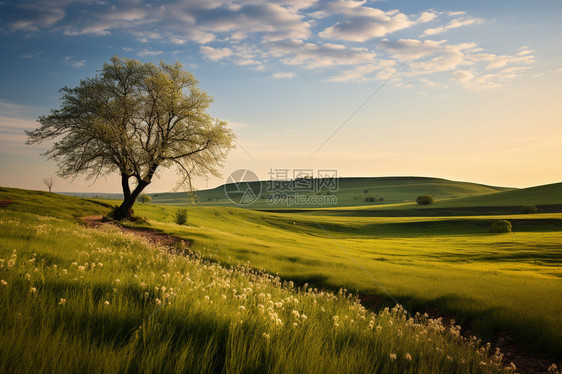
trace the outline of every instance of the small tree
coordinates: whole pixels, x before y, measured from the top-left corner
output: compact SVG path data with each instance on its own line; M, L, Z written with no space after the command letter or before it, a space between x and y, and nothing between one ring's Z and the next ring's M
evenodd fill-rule
M52 193L52 188L54 184L54 181L52 177L44 177L42 181L47 187L50 193L51 191Z
M181 177L177 185L192 189L191 181L193 176L220 175L218 171L230 149L234 147L234 135L225 122L212 117L206 112L213 99L199 88L197 80L178 63L172 65L162 62L158 65L115 56L104 66L97 77L84 79L76 88L62 87L62 107L39 119L41 125L38 129L27 132L29 145L52 139L58 139L45 156L58 162L60 177L73 177L83 174L89 179L114 172L120 173L124 199L113 215L115 219L131 219L134 202L160 169L175 167ZM129 184L131 179L135 182L133 190Z
M180 208L177 212L176 210L175 218L175 222L179 225L184 225L187 221L187 210L184 208Z
M512 231L512 225L509 221L505 220L499 220L492 223L490 228L492 233L508 233Z
M422 205L428 205L433 203L434 201L433 197L428 195L421 195L416 198L416 200L417 204Z
M152 201L152 199L149 195L145 194L141 194L139 197L140 202L143 204L148 203Z

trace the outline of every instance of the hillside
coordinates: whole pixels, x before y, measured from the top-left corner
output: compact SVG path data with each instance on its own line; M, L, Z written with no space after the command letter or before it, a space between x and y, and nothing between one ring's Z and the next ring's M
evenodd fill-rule
M108 224L93 228L80 225L71 217L96 212L100 205L75 198L15 189L1 189L2 197L8 193L19 204L0 209L0 301L0 373L54 372L59 373L140 372L217 373L266 372L272 373L303 372L344 373L509 373L509 369L502 366L500 355L492 353L476 339L468 340L460 336L458 327L417 315L411 317L401 308L387 309L375 314L367 310L343 289L338 293L299 287L278 277L243 266L223 267L219 263L206 261L181 243L173 248L159 246L131 233L123 233L117 226ZM57 213L59 205L65 205L64 214Z
M500 192L479 196L460 198L443 201L439 201L434 204L434 207L466 207L489 206L510 206L533 205L539 205L562 204L562 183L555 183L553 184L544 185L521 189Z
M26 212L60 218L66 218L97 214L103 214L107 213L110 206L102 202L94 200L84 199L47 192L27 190L15 188L0 187L0 201L11 201L6 209L11 211Z
M302 210L303 213L320 214L362 216L406 216L431 215L435 216L450 215L472 215L495 214L518 214L522 206L533 205L539 207L539 212L548 213L562 212L562 183L544 185L467 197L437 200L432 205L421 206L413 202L409 203L382 205L372 205L361 207L341 208L311 211Z
M368 206L373 204L373 198L377 205L382 205L411 202L419 195L424 194L432 195L437 199L446 199L473 196L494 193L511 190L510 188L491 186L466 182L452 181L438 178L420 177L367 177L363 178L338 178L338 190L329 192L337 198L337 204L325 207L362 206ZM225 189L229 190L235 188L231 183L212 189L197 191L195 200L198 204L213 206L234 206L225 193ZM191 203L187 193L183 192L176 193L156 193L151 195L155 204L178 205ZM247 207L253 209L263 209L273 206L267 203L267 198L272 193L268 191L268 181L258 181L248 183L253 191L261 190L258 200ZM319 194L318 190L313 192L297 192L301 195L308 195ZM319 206L303 204L297 206L302 208ZM319 193L324 195L328 193L327 189L322 189Z

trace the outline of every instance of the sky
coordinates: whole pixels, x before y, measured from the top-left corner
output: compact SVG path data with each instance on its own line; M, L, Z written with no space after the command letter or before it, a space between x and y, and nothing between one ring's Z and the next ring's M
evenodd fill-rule
M208 113L229 123L237 136L237 148L231 152L222 170L223 177L195 180L198 189L220 186L231 172L245 167L265 180L273 170L337 170L338 176L429 176L501 186L525 187L562 181L562 25L562 2L558 0L437 1L415 0L388 1L246 0L131 0L117 1L95 0L0 0L0 186L43 189L42 178L55 176L54 192L120 192L119 178L113 174L95 181L81 178L66 180L56 177L57 163L42 156L49 144L28 146L24 131L38 127L37 118L60 106L60 88L77 86L82 78L93 77L113 55L149 62L180 62L199 80L201 88L215 98ZM177 177L173 170L166 170L148 188L148 192L172 191Z

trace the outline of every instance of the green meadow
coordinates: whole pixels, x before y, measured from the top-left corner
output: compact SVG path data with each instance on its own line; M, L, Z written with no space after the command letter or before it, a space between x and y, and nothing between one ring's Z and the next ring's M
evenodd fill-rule
M344 213L327 215L299 213L275 213L223 207L188 208L188 225L179 226L172 222L176 208L152 205L137 206L138 214L147 217L152 227L181 237L191 242L193 248L208 258L227 264L249 264L288 279L331 289L345 287L377 301L375 307L389 305L397 301L408 309L421 311L436 308L442 313L453 316L481 336L491 338L495 333L506 331L516 339L558 356L562 356L562 247L562 213L501 216L513 223L513 233L495 234L489 232L490 226L499 216L411 217L366 217L348 216Z
M180 227L169 222L169 215L176 209L146 205L138 210L149 217L152 226L178 234L192 241L191 247L179 242L172 246L159 246L113 225L88 228L75 217L107 213L110 208L99 202L38 192L1 188L0 200L11 199L14 203L0 210L0 372L21 373L99 373L162 373L205 372L228 373L300 373L319 372L342 373L488 373L513 372L512 367L503 366L501 354L492 351L477 339L460 335L460 326L443 323L420 314L411 314L399 307L369 311L346 290L332 292L314 286L350 282L348 288L363 284L366 291L369 285L341 254L325 243L322 232L314 230L311 217L302 217L294 223L288 220L298 218L227 208L189 209L190 226ZM302 238L316 235L319 239L316 250ZM268 237L278 241L278 249L266 246ZM393 258L385 249L375 256ZM341 230L354 230L362 224L358 220L354 227L346 227ZM270 261L256 254L267 251ZM324 222L333 229L341 223ZM260 266L272 269L268 272L256 270ZM241 239L252 231L255 238ZM294 273L296 283L285 278ZM309 285L300 284L310 274ZM295 267L304 271L299 278ZM354 280L347 270L359 276ZM272 273L278 267L280 276Z

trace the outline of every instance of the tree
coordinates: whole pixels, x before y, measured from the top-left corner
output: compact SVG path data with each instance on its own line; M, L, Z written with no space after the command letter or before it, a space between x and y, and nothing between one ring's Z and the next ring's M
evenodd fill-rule
M141 194L139 197L140 202L144 204L149 202L153 200L152 199L149 195L145 194Z
M508 233L512 231L512 225L509 221L505 220L499 220L495 221L491 224L490 231L494 233Z
M52 193L52 188L54 184L54 181L52 177L44 177L42 181L47 187L50 193L51 191Z
M234 135L225 122L211 117L206 111L213 99L198 87L198 81L177 62L172 65L162 62L158 65L114 56L109 63L105 63L99 75L81 81L79 86L72 88L61 88L62 102L60 109L51 110L49 115L38 118L41 126L35 130L27 132L29 145L52 139L58 139L45 155L58 163L60 176L67 178L85 174L87 178L94 178L114 172L120 173L123 193L123 202L113 213L115 219L129 219L132 215L132 207L139 195L160 169L175 167L180 177L177 187L187 187L192 190L192 176L220 176L218 169L234 145Z
M184 225L187 221L187 210L184 208L180 208L175 214L175 222L179 225Z
M433 203L434 201L433 197L428 195L420 195L422 196L418 196L416 199L417 204L422 205L428 205Z

